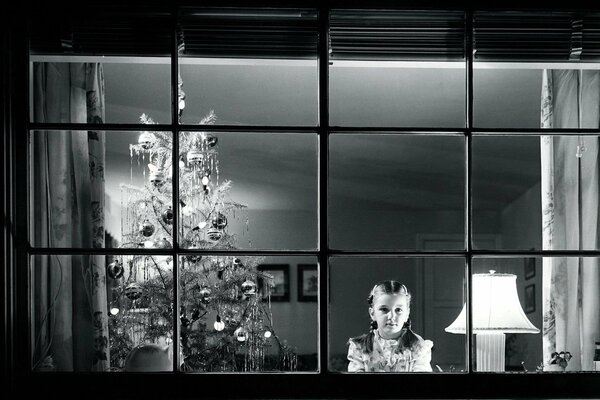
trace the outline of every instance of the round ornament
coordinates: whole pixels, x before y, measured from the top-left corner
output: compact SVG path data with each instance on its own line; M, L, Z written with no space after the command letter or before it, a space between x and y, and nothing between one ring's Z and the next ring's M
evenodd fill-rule
M272 335L271 331L267 330L264 333L264 337L268 339L268 337L269 339Z
M217 215L213 216L212 220L211 221L212 225L214 228L223 229L227 226L227 217L223 214L219 212Z
M189 165L198 165L202 163L204 156L202 152L198 149L193 149L189 151L188 150L186 157Z
M171 207L166 208L161 214L162 219L164 223L171 225L173 223L173 219L174 215L173 211Z
M216 136L210 135L206 137L206 144L207 142L208 146L213 147L218 143L218 139Z
M241 260L242 259L236 258L234 258L233 262L233 266L237 268L243 266L243 264Z
M140 226L139 229L139 233L145 237L148 237L153 235L155 231L155 227L149 220L145 220Z
M210 228L207 232L206 234L209 240L215 242L219 241L222 237L222 231L216 228Z
M114 261L110 263L107 267L107 272L109 276L113 279L119 279L122 275L123 277L124 269L123 264L118 260L114 260Z
M138 138L138 144L139 144L145 149L149 149L153 147L157 139L155 135L153 133L145 131L146 132L142 132Z
M248 338L248 334L247 330L243 327L239 326L234 332L234 337L236 337L237 341L241 342L245 342Z
M142 295L143 290L139 284L135 282L134 282L127 285L124 292L126 297L131 300L135 300L140 298Z
M165 182L165 176L163 172L161 171L154 171L156 172L152 172L149 176L149 181L156 187L162 187Z
M252 281L250 280L246 280L246 281L242 283L241 288L242 293L247 296L255 295L256 293L256 284Z
M112 307L110 310L110 314L114 316L118 314L120 311L118 307Z
M154 248L164 249L168 249L172 248L172 246L170 242L165 238L160 238L162 239L157 239L154 243Z
M217 331L221 331L224 329L225 325L225 324L221 319L219 315L217 315L216 320L214 324L214 329Z
M210 303L211 299L212 301L211 295L212 293L210 289L205 287L200 290L199 293L201 303L206 304Z

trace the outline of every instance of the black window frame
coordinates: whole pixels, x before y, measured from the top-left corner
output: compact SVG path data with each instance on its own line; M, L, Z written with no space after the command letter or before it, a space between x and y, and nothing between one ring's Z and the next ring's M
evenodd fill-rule
M2 235L4 255L1 294L4 301L2 342L4 351L3 378L10 394L21 396L41 390L51 394L55 389L62 396L108 397L112 396L141 397L204 397L208 395L235 398L328 397L397 398L447 397L454 398L541 397L592 397L600 395L600 374L587 372L562 374L541 374L479 373L472 371L472 357L469 358L469 373L459 374L342 374L327 371L328 359L328 290L328 257L339 255L457 256L465 256L468 287L471 287L471 262L474 257L486 255L505 256L600 256L600 251L485 251L472 249L472 233L470 224L466 223L467 248L461 252L426 251L362 252L334 251L327 248L327 193L328 137L331 131L390 132L432 132L441 130L390 127L372 128L330 127L328 107L328 73L327 13L331 8L458 9L465 11L466 99L466 123L464 129L451 129L465 134L467 148L466 221L471 221L471 143L473 133L504 133L519 132L534 133L540 130L481 129L473 127L473 79L472 17L475 10L487 10L461 2L411 2L402 6L392 1L363 2L355 1L329 1L323 2L301 1L255 1L251 6L290 7L307 7L318 9L319 52L318 57L319 91L319 125L313 128L319 135L319 251L296 252L282 251L239 251L226 254L249 253L272 255L312 254L318 257L320 282L319 293L319 351L320 371L316 373L242 374L192 374L176 372L151 374L111 373L37 373L30 370L29 360L28 259L32 254L131 254L148 251L125 249L43 249L30 247L27 238L27 186L27 132L40 128L57 128L54 124L35 125L29 122L28 83L29 48L26 28L31 10L26 7L8 10L3 16L2 41L2 99L4 190L3 198L4 226ZM168 127L174 134L174 149L177 149L177 135L179 131L200 130L195 126L177 125L176 105L172 103L172 122ZM270 131L273 127L212 126L201 131ZM566 133L600 134L600 129L544 129L545 135ZM526 0L515 4L502 4L505 8L515 10L531 8L550 11L547 6L540 7ZM177 82L177 43L173 39L171 81ZM138 125L104 124L102 130L140 130ZM249 6L248 2L209 2L196 5L212 5ZM571 2L560 7L568 10L588 9L588 5ZM153 251L153 254L185 254L180 249ZM278 131L306 131L307 127L276 127ZM175 16L178 7L187 2L176 2L172 9ZM177 99L176 85L172 85L172 98ZM177 187L177 173L174 173L174 187ZM35 6L35 2L26 2L25 6ZM84 127L70 124L70 128Z

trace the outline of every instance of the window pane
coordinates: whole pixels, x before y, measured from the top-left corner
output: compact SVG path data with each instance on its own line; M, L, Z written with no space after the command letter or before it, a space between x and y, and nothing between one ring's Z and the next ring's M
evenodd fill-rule
M220 256L191 254L181 257L180 268L180 315L182 371L199 372L318 371L318 271L316 258L308 256Z
M599 278L600 274L599 259L595 257L543 257L516 258L476 258L473 262L473 314L474 341L473 356L476 371L538 372L593 371L597 328L600 315ZM497 340L499 351L494 351L491 346ZM486 358L491 361L496 360L496 364L486 362ZM478 351L482 356L477 359Z
M463 136L436 136L356 134L334 134L330 136L329 155L329 223L330 247L338 249L464 249L465 142Z
M149 115L156 123L171 123L170 110L170 58L114 57L33 56L32 61L31 90L31 121L41 123L141 123L141 114Z
M463 290L465 279L465 262L463 258L428 257L424 258L369 257L336 257L330 259L329 280L330 284L329 307L329 370L344 372L407 372L427 372L466 372L466 345L464 336L452 334L444 331L458 316L464 301ZM424 343L419 340L420 346L413 345L413 351L408 350L409 345L401 344L402 353L397 351L390 356L388 346L394 342L385 341L386 336L391 340L401 333L405 317L410 319L411 330L425 340L433 342L433 348L429 351L430 342ZM360 340L353 340L354 344L349 346L348 338L354 338L371 331L370 325L374 316L379 326L373 333L375 339L373 350L384 354L372 355L369 360L359 350L368 344ZM377 283L390 280L398 282L377 285L373 299L373 318L365 301ZM412 295L407 308L406 297L400 294L402 283ZM408 367L403 357L411 356L413 365ZM389 326L387 318L391 309L398 318L391 318ZM397 305L404 310L396 312L392 307ZM387 292L396 294L387 297Z
M170 152L171 134L162 132L44 131L37 131L30 134L30 236L32 244L39 247L68 247L81 248L122 247L160 247L172 245L172 219L169 215L172 187L169 168L161 154ZM146 149L142 146L153 146Z
M236 248L275 249L317 249L317 203L318 199L317 178L317 135L313 133L217 133L183 132L180 137L180 225L183 230L180 235L183 248L191 247L229 249Z
M161 256L38 255L31 258L30 272L32 369L38 371L66 371L89 372L118 371L138 372L157 371L173 371L173 353L172 349L173 321L172 303L173 299L172 258Z
M186 98L186 110L182 117L182 123L196 124L212 109L216 115L216 124L237 125L304 126L315 126L318 122L318 87L316 10L304 9L254 9L201 8L183 10L181 19L180 54L180 71Z
M478 249L533 249L556 250L592 250L600 248L597 241L598 211L598 189L597 174L598 136L502 136L474 136L473 141L473 217L474 247ZM577 157L579 147L581 156Z
M351 10L333 9L330 15L329 78L330 126L389 127L465 127L465 117L464 11L443 10Z

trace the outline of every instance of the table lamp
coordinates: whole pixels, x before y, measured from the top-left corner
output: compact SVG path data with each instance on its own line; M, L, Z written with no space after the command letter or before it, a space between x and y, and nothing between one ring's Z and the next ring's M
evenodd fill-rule
M474 274L472 278L472 332L476 335L476 370L487 372L505 372L505 333L540 333L538 329L528 320L520 304L516 287L516 275L499 273L491 269L489 273L479 274ZM465 304L456 320L444 330L450 333L465 334L467 314Z

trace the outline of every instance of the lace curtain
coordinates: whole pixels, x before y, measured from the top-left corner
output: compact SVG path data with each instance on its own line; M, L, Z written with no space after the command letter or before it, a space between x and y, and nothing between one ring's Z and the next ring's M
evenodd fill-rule
M599 181L598 136L541 136L543 250L591 250L599 248L598 228L600 224L598 209ZM545 257L543 261L543 360L550 360L552 352L569 351L573 356L566 370L591 370L595 341L600 340L600 270L597 258L573 257ZM584 70L545 70L543 76L541 122L541 128L599 128L600 112L600 71Z
M49 369L61 371L101 371L109 368L108 325L104 256L71 255L67 256L41 255L32 258L32 327L34 334L32 341L34 369ZM39 131L33 133L31 143L32 182L33 186L31 240L38 247L104 248L104 178L105 144L104 131ZM33 69L33 106L35 122L88 123L102 123L104 119L104 78L101 64L79 63L35 63Z

